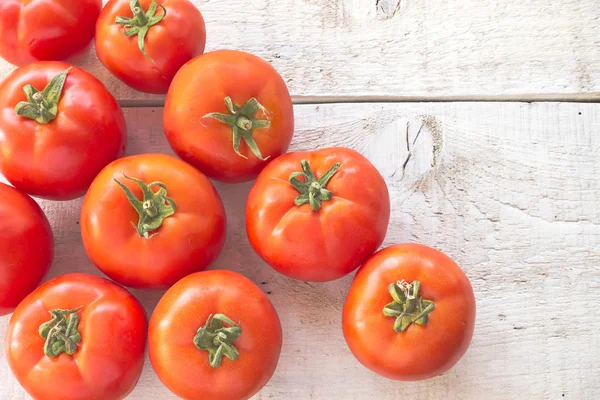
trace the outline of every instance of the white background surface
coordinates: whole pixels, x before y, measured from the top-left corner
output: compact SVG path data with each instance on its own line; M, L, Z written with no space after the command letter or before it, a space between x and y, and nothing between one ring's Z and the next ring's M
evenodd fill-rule
M600 247L600 161L600 105L570 102L600 100L600 8L595 0L518 1L466 0L214 0L196 1L207 22L207 49L236 48L255 53L272 62L287 82L296 102L296 132L291 151L338 145L357 148L379 168L389 185L393 210L386 245L414 240L437 248L454 258L469 276L474 288L478 306L475 334L470 349L454 369L437 378L417 383L397 383L374 375L359 364L346 347L341 330L341 308L352 276L324 285L294 281L271 271L252 250L244 233L244 205L251 183L236 185L215 184L229 213L226 248L212 268L227 268L247 275L267 293L280 314L284 332L284 345L276 374L255 399L578 399L600 399ZM171 151L162 132L162 97L138 94L117 81L96 61L92 50L73 61L101 78L125 107L129 131L129 154ZM78 223L80 200L61 203L41 201L56 235L56 257L49 278L72 271L100 274L89 262L82 247ZM162 399L174 397L160 384L148 362L131 399ZM4 347L0 347L0 387L3 399L15 400L28 398L13 377L4 358ZM163 292L133 291L150 313ZM405 169L407 132L411 143L421 125L425 124ZM0 337L3 341L9 316L0 318ZM13 67L0 61L0 76L6 76Z

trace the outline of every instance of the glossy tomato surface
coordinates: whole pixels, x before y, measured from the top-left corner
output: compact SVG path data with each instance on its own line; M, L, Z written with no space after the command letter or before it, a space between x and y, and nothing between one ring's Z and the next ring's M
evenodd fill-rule
M6 339L6 354L11 369L18 381L32 397L38 400L56 400L123 399L134 389L143 368L147 328L147 319L143 308L131 294L121 287L105 279L85 274L68 274L48 281L33 292L18 306L11 318ZM52 358L44 353L45 340L38 331L41 325L51 320L50 310L72 310L80 308L76 313L79 318L77 330L81 336L74 354L62 353Z
M0 56L11 63L17 65L22 65L36 61L60 61L83 50L90 42L94 34L94 27L102 6L102 0L1 0L0 8Z
M339 278L353 271L381 245L386 234L390 215L390 203L388 190L384 180L375 167L364 157L356 151L345 148L329 148L310 152L288 153L271 162L259 176L248 197L246 213L247 232L250 242L259 255L276 270L292 278L311 281L327 281ZM332 199L322 201L322 208L315 212L308 203L298 206L294 202L301 193L289 182L290 174L301 171L301 160L307 160L317 178L321 177L337 163L341 164L325 187L332 193Z
M94 178L101 169L124 153L126 144L126 128L123 114L115 99L99 80L80 68L74 67L67 73L56 118L45 124L16 114L15 109L18 103L26 101L24 87L30 84L41 92L53 78L70 68L70 64L59 62L37 62L17 69L0 84L0 152L0 171L16 188L33 196L57 200L67 200L82 196Z
M442 374L454 366L467 350L473 335L476 311L475 298L470 282L459 266L446 255L434 249L419 244L401 244L386 248L374 254L358 271L348 293L343 312L343 333L351 351L362 364L373 371L390 379L409 381L426 379ZM424 324L411 323L402 333L394 330L395 317L383 315L383 308L393 300L388 285L402 281L412 284L416 281L420 282L419 296L433 302L433 310L428 315L428 321Z
M167 288L186 275L203 270L216 259L224 245L226 229L226 218L222 201L210 181L200 172L188 164L174 157L158 154L146 154L122 158L110 164L95 179L84 200L81 213L81 229L83 242L88 255L94 264L112 279L126 286L149 288ZM127 186L137 198L142 199L141 187L124 176L139 179L146 183L163 182L168 196L176 205L176 212L162 221L162 226L148 233L148 238L141 236L135 228L139 221L139 215L129 201L124 191L115 180ZM154 192L158 192L159 186L151 188Z
M221 181L234 183L254 179L267 163L286 152L292 138L294 129L294 117L292 101L285 83L279 74L268 62L254 55L238 51L221 50L204 54L185 64L177 74L168 92L164 110L164 124L165 132L171 146L180 157L199 169L211 178ZM251 134L263 159L258 158L251 150L244 138L239 141L239 155L234 151L233 131L231 126L214 118L205 118L210 113L231 114L225 102L229 97L235 106L241 107L254 98L265 109L254 112L255 119L268 121L269 126L253 129Z
M172 79L183 64L204 51L206 39L205 22L198 8L189 0L156 0L164 9L156 8L155 17L164 14L164 18L149 28L144 40L146 53L150 59L145 56L138 46L138 35L127 36L124 32L124 26L116 23L117 17L134 18L129 0L110 0L103 9L97 22L95 41L98 58L115 76L131 87L141 92L166 94ZM153 0L139 0L143 10L148 11Z
M236 400L248 399L267 383L276 369L282 345L282 334L280 322L275 309L265 294L253 282L241 275L231 271L215 270L192 274L178 282L165 293L152 314L149 330L149 353L153 368L162 382L176 395L187 400L205 399ZM223 357L221 364L217 368L210 366L208 351L199 349L193 342L199 328L203 327L210 316L225 315L241 328L241 336L232 342L240 356L234 360Z
M28 196L9 186L0 182L0 316L12 312L22 299L32 291L41 281L49 269L53 259L53 235L48 221L38 204Z

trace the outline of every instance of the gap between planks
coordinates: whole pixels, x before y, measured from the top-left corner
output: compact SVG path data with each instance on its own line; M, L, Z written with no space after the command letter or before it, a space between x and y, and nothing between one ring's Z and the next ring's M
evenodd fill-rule
M463 102L524 102L528 103L537 102L556 102L579 103L600 103L600 93L579 93L575 94L536 94L524 95L520 94L512 95L494 95L488 96L480 95L472 96L468 95L460 96L438 96L434 97L424 96L292 96L293 103L302 105L319 104L354 103L440 103ZM118 103L124 108L164 107L164 98L157 98L155 99L121 100Z

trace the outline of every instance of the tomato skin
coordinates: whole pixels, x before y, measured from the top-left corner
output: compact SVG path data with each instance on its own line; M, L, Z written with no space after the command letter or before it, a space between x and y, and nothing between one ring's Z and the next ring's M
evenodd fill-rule
M165 133L172 148L181 158L193 165L212 179L230 183L237 183L254 179L268 163L287 151L294 132L294 114L292 101L285 83L275 69L266 61L256 56L239 51L227 50L218 50L195 58L183 66L175 77L167 95L163 117ZM252 134L262 155L265 160L261 160L253 154L246 143L242 140L239 149L244 158L234 152L233 145L232 129L226 124L216 120L202 117L212 112L229 113L224 100L228 95L235 105L241 106L251 98L256 98L267 110L271 126L267 128L256 129Z
M423 245L415 244L399 244L384 249L374 254L358 271L348 293L343 311L342 325L345 339L355 357L365 366L375 372L390 379L408 381L427 379L441 374L452 368L465 353L471 341L474 329L476 310L474 293L468 278L456 263L443 253ZM392 299L387 286L400 280L421 281L420 292L424 299L434 301L434 309L428 316L430 321L425 325L410 324L404 332L396 333L393 328L395 318L382 315L382 310Z
M93 38L94 32L94 26L102 5L102 0L54 0L50 1L36 0L1 0L0 5L0 56L11 63L18 66L37 61L58 61L63 60L83 50Z
M97 56L104 65L119 79L131 87L141 92L161 94L167 93L170 84L178 70L189 60L204 52L206 37L205 23L202 15L196 6L188 0L156 0L168 11L164 19L150 28L145 38L145 50L154 63L147 59L138 47L137 35L126 37L123 26L114 23L118 16L129 18L133 16L130 6L130 0L110 0L103 9L97 22L95 40ZM139 0L142 6L146 11L153 0ZM156 16L163 12L159 7Z
M105 279L85 274L68 274L50 280L26 297L13 314L9 324L6 342L6 354L10 368L19 382L31 396L38 400L55 400L122 399L133 390L142 371L147 331L147 320L144 309L132 295L121 287ZM49 309L72 309L83 305L80 315L79 329L81 341L73 357L64 353L55 358L44 356L44 339L37 333L40 325L50 320Z
M203 399L238 400L247 399L259 391L270 379L276 369L282 345L282 333L279 318L275 309L265 294L251 281L238 273L222 270L212 270L189 275L170 288L159 302L151 316L149 330L149 355L153 368L164 385L179 397L189 400ZM210 367L208 359L208 352L199 350L192 341L198 329L204 325L210 314L223 313L242 327L242 334L233 344L240 353L239 358L233 361L224 357L219 368Z
M167 288L188 274L203 270L216 259L224 245L226 229L225 211L220 197L209 180L189 164L170 156L159 154L146 154L122 158L112 163L102 170L92 184L83 202L80 221L83 243L89 257L98 268L112 279L126 286L145 288ZM137 224L139 217L122 190L114 180L118 180L130 188L138 199L142 198L141 190L136 184L124 178L123 174L140 179L146 182L160 181L166 184L168 196L176 202L177 208L175 214L165 219L155 235L147 239L139 236L132 223Z
M22 88L29 83L39 90L43 90L52 78L69 68L69 64L61 62L37 62L17 69L0 84L0 110L2 114L0 121L0 171L10 183L20 190L33 196L56 200L68 200L82 196L98 172L106 165L124 153L127 139L124 116L117 102L100 81L80 68L75 67L68 73L58 108L57 118L44 125L15 113L15 106L26 98Z
M0 316L10 313L41 281L49 269L53 259L53 234L48 221L38 204L27 195L7 185L0 183Z
M353 271L381 245L386 234L390 215L390 203L388 189L382 176L370 162L356 151L345 148L329 148L310 152L288 153L271 162L259 176L249 195L246 210L246 228L250 242L259 255L272 267L281 273L295 279L311 281L328 281L337 279ZM320 177L337 162L341 162L341 166L326 186L333 194L333 199L323 202L320 211L313 211L309 204L295 207L294 200L300 193L288 182L290 174L300 170L300 162L304 159L308 160L316 176Z

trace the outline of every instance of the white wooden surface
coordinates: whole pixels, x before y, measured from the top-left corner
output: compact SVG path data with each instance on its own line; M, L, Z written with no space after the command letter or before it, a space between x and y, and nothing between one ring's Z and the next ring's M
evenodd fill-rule
M193 0L203 13L207 26L207 50L234 48L252 52L272 62L285 79L293 96L355 96L405 98L513 99L517 98L566 100L600 99L600 8L597 0L281 0ZM95 57L91 48L84 57L76 59L77 63L101 78L121 101L162 98L135 92L113 78ZM0 75L4 76L13 67L2 61L0 65Z
M437 247L459 262L471 280L477 297L478 317L472 346L456 367L441 377L419 383L398 383L376 376L361 366L347 349L341 331L341 309L351 277L322 285L289 280L268 268L251 249L244 232L244 205L251 183L236 185L216 184L228 212L228 235L225 249L213 268L228 268L248 275L269 295L280 314L284 331L284 345L278 371L256 399L382 400L404 398L416 400L457 399L600 399L600 246L600 160L600 104L564 103L524 103L518 101L600 101L600 8L597 0L195 0L207 21L207 50L234 48L252 52L272 62L284 78L296 100L296 130L292 151L342 144L360 150L381 170L389 185L393 209L386 245L409 240ZM162 133L161 108L134 108L162 104L162 97L136 93L115 79L97 61L92 47L72 61L100 77L125 108L130 135L129 153L171 152ZM87 258L81 244L78 222L80 200L65 203L41 202L52 224L56 238L56 260L48 278L75 271L99 274ZM172 398L147 363L140 381L130 398L148 400ZM0 345L0 398L10 400L28 398L11 374ZM150 315L162 292L134 291ZM14 68L0 59L0 79ZM0 341L4 340L8 317L0 317ZM502 100L515 102L479 102L457 103L450 100Z
M343 144L363 152L382 172L390 188L393 211L386 245L414 240L440 249L455 259L471 279L477 300L478 314L474 338L470 349L454 369L435 379L414 383L398 383L376 376L361 366L347 349L341 331L341 308L352 277L324 284L305 283L288 279L268 268L251 249L244 232L244 205L251 183L236 185L216 184L228 211L228 234L225 249L213 268L228 268L249 276L269 295L280 315L284 332L284 344L277 372L255 399L415 399L600 399L600 312L597 307L600 302L600 210L597 205L600 194L600 134L600 105L547 103L406 103L402 104L340 104L296 106L297 130L292 150L302 150ZM99 274L86 257L80 239L78 220L80 200L66 203L40 202L49 216L56 236L56 259L50 275L55 276L72 271ZM171 153L163 134L160 108L126 109L130 133L129 154L156 151ZM158 381L148 362L131 399L165 399L174 397ZM12 376L4 359L4 347L0 347L0 386L3 399L16 400L28 398ZM162 292L134 291L150 314ZM4 335L8 317L0 318L0 338ZM407 155L407 131L412 156L402 171Z

